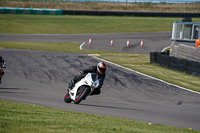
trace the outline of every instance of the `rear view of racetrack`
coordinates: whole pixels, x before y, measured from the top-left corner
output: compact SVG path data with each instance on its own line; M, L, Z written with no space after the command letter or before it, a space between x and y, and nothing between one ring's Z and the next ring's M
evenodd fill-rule
M79 71L92 65L96 65L100 60L87 55L88 54L81 54L62 52L36 51L27 50L0 49L0 55L4 57L7 63L7 68L0 87L0 99L12 101L28 103L72 111L118 117L159 124L168 125L185 128L190 128L200 131L199 122L200 124L200 97L199 93L195 93L188 91L179 88L159 81L117 66L113 64L107 63L108 68L107 70L107 74L101 94L97 96L90 96L78 105L72 104L66 104L63 99L67 88L67 84L73 76L79 73Z

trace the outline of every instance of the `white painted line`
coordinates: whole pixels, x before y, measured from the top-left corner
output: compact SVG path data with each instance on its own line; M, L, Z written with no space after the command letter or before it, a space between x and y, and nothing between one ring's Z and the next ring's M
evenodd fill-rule
M82 48L85 43L84 41L80 46L80 50L82 50Z
M117 66L124 69L134 72L141 75L145 76L149 78L151 78L155 80L159 81L172 86L179 88L183 90L185 90L193 93L200 94L200 92L197 92L183 87L176 85L173 84L160 79L147 75L137 71L131 69L120 65L114 63L103 59L99 58L95 56L90 55L89 53L88 56L92 56L94 58L99 59L97 60L102 60L103 61Z
M163 52L167 49L171 47L169 46L167 47L166 47L160 52Z
M137 77L131 77L119 76L115 76L118 78L124 78L129 79L127 78L132 79L137 79ZM147 80L152 78L147 78L149 77L145 78L140 78L140 80Z

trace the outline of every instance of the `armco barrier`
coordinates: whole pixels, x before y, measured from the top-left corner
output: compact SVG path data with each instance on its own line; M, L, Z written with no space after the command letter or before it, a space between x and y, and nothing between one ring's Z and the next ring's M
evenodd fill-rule
M62 15L62 12L64 11L57 9L46 9L30 8L18 8L4 7L0 7L0 13L11 14L32 14L47 15Z
M166 67L170 69L175 70L182 72L184 72L191 75L195 76L199 76L200 78L200 62L198 62L190 60L179 58L171 56L169 56L169 54L165 52L160 52L162 53L156 52L150 52L150 63L156 63L160 66Z
M139 16L156 17L200 17L200 13L185 13L169 12L139 12L123 11L100 11L84 10L63 10L63 15L87 15L104 16Z

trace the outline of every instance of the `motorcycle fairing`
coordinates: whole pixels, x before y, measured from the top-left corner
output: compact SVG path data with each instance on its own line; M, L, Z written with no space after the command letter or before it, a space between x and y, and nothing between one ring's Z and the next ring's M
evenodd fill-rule
M69 93L71 97L72 100L75 100L78 89L82 86L88 86L91 90L90 94L91 93L95 90L93 89L97 88L99 85L99 81L96 76L95 78L95 75L97 74L92 73L88 73L87 75L78 82L76 83L74 87Z

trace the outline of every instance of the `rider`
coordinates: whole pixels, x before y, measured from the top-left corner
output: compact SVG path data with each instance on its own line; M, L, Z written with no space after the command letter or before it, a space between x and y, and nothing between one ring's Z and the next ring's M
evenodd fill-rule
M6 68L6 63L3 58L4 57L0 56L0 83L1 85L1 81L2 77L4 74L3 68Z
M90 95L99 95L101 92L101 87L103 86L103 82L105 78L105 74L107 66L106 65L104 62L100 62L96 65L98 66L92 66L88 68L83 70L76 76L72 79L68 86L69 89L72 89L76 83L82 79L87 73L96 73L98 75L99 83L99 87L94 90Z

